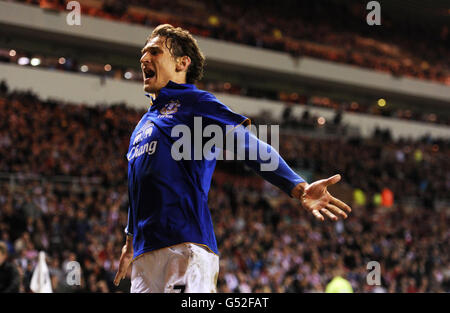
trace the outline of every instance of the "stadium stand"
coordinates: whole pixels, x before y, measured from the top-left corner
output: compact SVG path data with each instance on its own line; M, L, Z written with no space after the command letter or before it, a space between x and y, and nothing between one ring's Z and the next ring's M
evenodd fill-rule
M399 26L387 18L387 29L383 32L382 39L376 37L377 32L368 32L365 23L354 23L355 18L364 15L364 8L354 0L341 4L331 0L317 4L305 2L282 2L275 6L269 2L242 1L177 1L173 2L161 1L127 1L111 0L103 1L89 0L81 1L83 13L98 17L152 26L164 23L172 23L187 29L194 34L274 50L287 52L294 56L305 55L337 62L346 63L390 73L395 76L408 76L450 84L449 51L444 47L448 41L448 25L438 30L419 27L413 23ZM36 4L45 9L66 10L65 1L33 0L25 0L21 2ZM427 43L432 43L435 49L429 49ZM193 13L188 16L185 15L186 10Z

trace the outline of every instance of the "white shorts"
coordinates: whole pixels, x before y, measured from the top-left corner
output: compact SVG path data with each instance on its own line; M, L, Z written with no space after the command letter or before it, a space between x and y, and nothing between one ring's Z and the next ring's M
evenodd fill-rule
M183 243L177 245L149 252L140 256L132 263L131 282L131 293L177 293L181 292L192 293L213 293L218 292L216 288L219 269L219 257L205 247L190 243Z

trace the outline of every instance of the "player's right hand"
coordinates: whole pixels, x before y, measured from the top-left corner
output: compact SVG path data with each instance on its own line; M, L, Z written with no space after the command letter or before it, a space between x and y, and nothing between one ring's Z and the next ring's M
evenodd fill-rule
M340 219L346 219L348 214L351 212L351 208L344 202L334 197L327 191L327 187L340 181L341 177L340 175L335 175L326 179L319 180L310 184L304 183L298 184L292 191L292 196L300 200L303 208L310 212L320 221L324 221L324 215L333 221L336 221Z
M115 286L118 286L121 280L125 278L128 268L132 260L133 256L133 248L131 244L128 243L123 246L121 255L119 263L119 267L116 275L114 281Z

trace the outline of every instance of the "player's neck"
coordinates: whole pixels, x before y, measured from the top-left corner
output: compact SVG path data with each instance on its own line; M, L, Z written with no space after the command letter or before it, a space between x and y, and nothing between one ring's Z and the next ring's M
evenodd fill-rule
M177 84L186 84L186 75L184 75L186 74L174 77L171 79L169 80Z

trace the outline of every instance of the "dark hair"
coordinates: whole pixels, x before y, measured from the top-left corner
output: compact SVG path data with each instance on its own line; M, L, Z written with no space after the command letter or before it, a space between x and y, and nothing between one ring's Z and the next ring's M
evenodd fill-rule
M205 57L201 51L195 38L191 35L189 31L181 28L182 27L175 27L169 24L161 24L154 29L152 33L147 39L147 43L156 36L165 37L165 43L173 57L178 57L187 56L191 59L191 63L188 69L186 77L186 82L191 84L200 80L203 76L205 61Z

